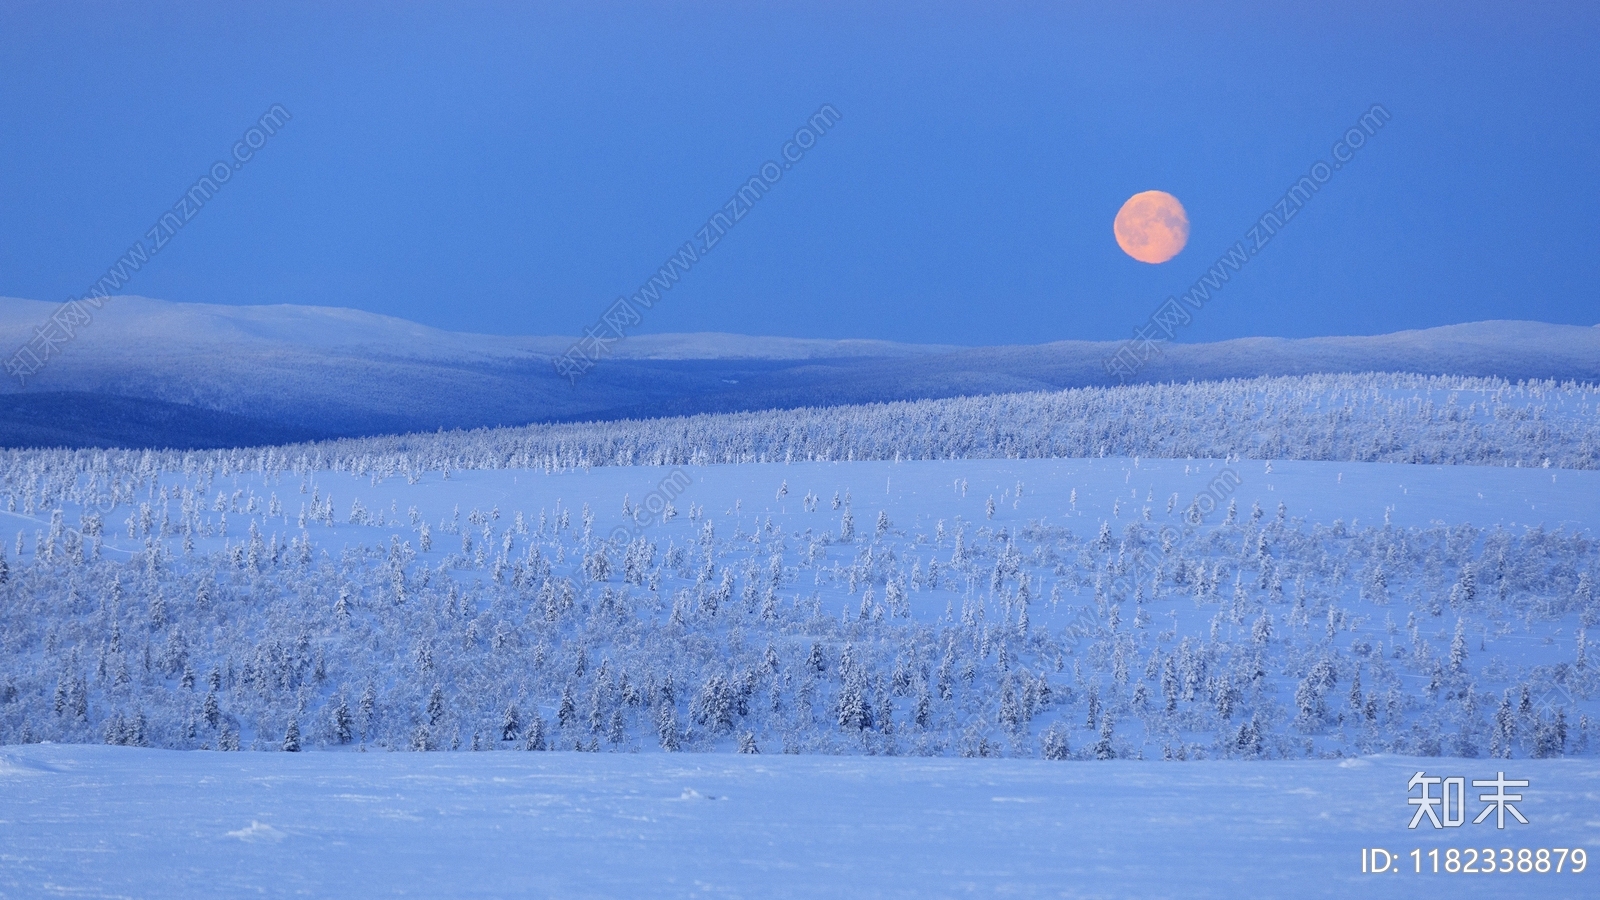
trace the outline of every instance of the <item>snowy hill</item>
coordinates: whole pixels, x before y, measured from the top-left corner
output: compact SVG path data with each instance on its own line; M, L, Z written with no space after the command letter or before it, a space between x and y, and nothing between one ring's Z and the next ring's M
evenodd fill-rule
M574 339L560 336L512 337L444 331L394 317L346 308L291 305L249 306L177 303L136 296L110 298L73 344L95 355L138 356L153 353L215 353L224 347L256 352L285 349L421 360L545 360L566 350ZM640 335L616 344L609 356L619 359L751 359L792 360L817 358L898 357L958 349L949 347L898 344L886 341L767 338L716 333ZM0 338L15 343L56 310L52 303L0 297Z
M229 446L296 439L591 419L607 419L973 395L1108 384L1103 359L1118 347L1114 343L1062 342L1033 346L974 348L719 335L642 335L617 342L610 357L574 385L557 375L549 360L572 344L568 337L512 337L458 334L355 310L295 306L235 307L116 297L24 391L8 380L0 389L0 445ZM1291 340L1262 338L1170 347L1138 376L1145 381L1178 381L1322 372L1384 371L1600 381L1600 329L1524 322L1486 322L1380 336ZM54 307L37 301L0 299L0 346L19 347ZM100 427L110 397L121 411L113 424Z

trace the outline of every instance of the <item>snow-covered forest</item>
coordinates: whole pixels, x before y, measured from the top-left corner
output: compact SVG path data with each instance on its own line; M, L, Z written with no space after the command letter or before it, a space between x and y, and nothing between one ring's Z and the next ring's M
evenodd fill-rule
M1587 635L1600 620L1600 541L1561 507L1596 496L1600 439L1594 386L1370 375L1131 387L825 409L477 431L213 452L11 450L0 457L0 742L101 742L170 748L567 749L958 755L1063 758L1282 758L1387 752L1423 755L1544 757L1595 752L1598 682ZM1464 500L1416 499L1396 476L1494 510L1475 525L1453 513Z
M328 442L279 452L276 466L377 473L384 477L419 470L514 467L553 470L600 465L692 465L820 460L1133 457L1278 459L1600 468L1600 440L1593 425L1600 412L1600 389L1586 384L1407 375L1314 375L1310 376L1101 388L635 421L540 426ZM231 465L261 466L257 456L234 459ZM157 465L182 465L172 458Z

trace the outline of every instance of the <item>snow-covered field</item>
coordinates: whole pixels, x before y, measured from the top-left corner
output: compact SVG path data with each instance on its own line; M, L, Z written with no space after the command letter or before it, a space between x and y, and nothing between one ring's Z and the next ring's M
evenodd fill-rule
M1531 849L1587 848L1585 857L1600 852L1600 765L1592 760L1420 760L1390 756L1332 761L1055 764L1045 761L656 754L503 753L231 754L37 744L0 750L0 897L512 897L942 897L1594 897L1600 886L1593 860L1577 873L1569 853L1562 870L1472 874L1446 872L1448 848L1494 848ZM1471 823L1479 788L1469 788L1468 823L1458 828L1408 830L1407 780L1420 768L1432 774L1528 780L1519 809L1530 824ZM1391 872L1362 874L1363 849L1382 848L1400 857ZM1438 875L1427 852L1441 850Z
M1594 839L1600 682L1588 633L1600 622L1600 439L1591 387L1369 377L1232 383L406 437L216 453L0 453L0 821L0 892L142 896L179 872L186 888L344 894L960 894L1170 895L1493 892L1540 883L1549 896L1586 896L1587 874L1362 875L1363 848L1573 848ZM1409 832L1408 778L1417 773L1529 779L1530 826ZM1092 453L1092 447L1153 448L1159 458Z
M385 480L333 472L158 477L126 519L84 537L22 510L9 590L0 725L10 740L96 740L170 747L278 747L292 721L308 745L455 747L521 741L533 723L550 747L728 749L750 742L767 751L1053 756L1299 756L1380 752L1553 755L1592 752L1600 734L1585 632L1599 612L1593 582L1600 471L1279 461L1095 459L926 461L599 468L561 473L500 469Z

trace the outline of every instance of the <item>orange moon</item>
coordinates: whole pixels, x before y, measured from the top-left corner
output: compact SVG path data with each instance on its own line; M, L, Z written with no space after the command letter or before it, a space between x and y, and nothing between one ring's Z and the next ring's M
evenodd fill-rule
M1184 249L1189 233L1189 223L1183 205L1173 196L1165 192L1153 190L1135 194L1124 203L1114 219L1114 232L1118 245L1131 257L1144 263L1155 264L1166 262Z

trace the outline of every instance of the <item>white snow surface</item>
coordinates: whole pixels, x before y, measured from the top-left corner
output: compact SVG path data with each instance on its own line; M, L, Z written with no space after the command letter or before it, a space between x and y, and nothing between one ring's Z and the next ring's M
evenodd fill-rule
M1386 756L1330 761L1152 763L642 754L520 753L223 754L86 746L36 745L0 749L0 897L645 897L1510 897L1594 897L1600 885L1592 860L1581 873L1433 874L1428 850L1473 847L1600 849L1600 764L1593 760L1423 760ZM1407 780L1417 771L1489 780L1500 770L1530 782L1518 807L1530 824L1483 822L1449 830L1408 829ZM1398 854L1400 871L1362 874L1363 847ZM1421 850L1424 873L1413 872L1413 848Z

